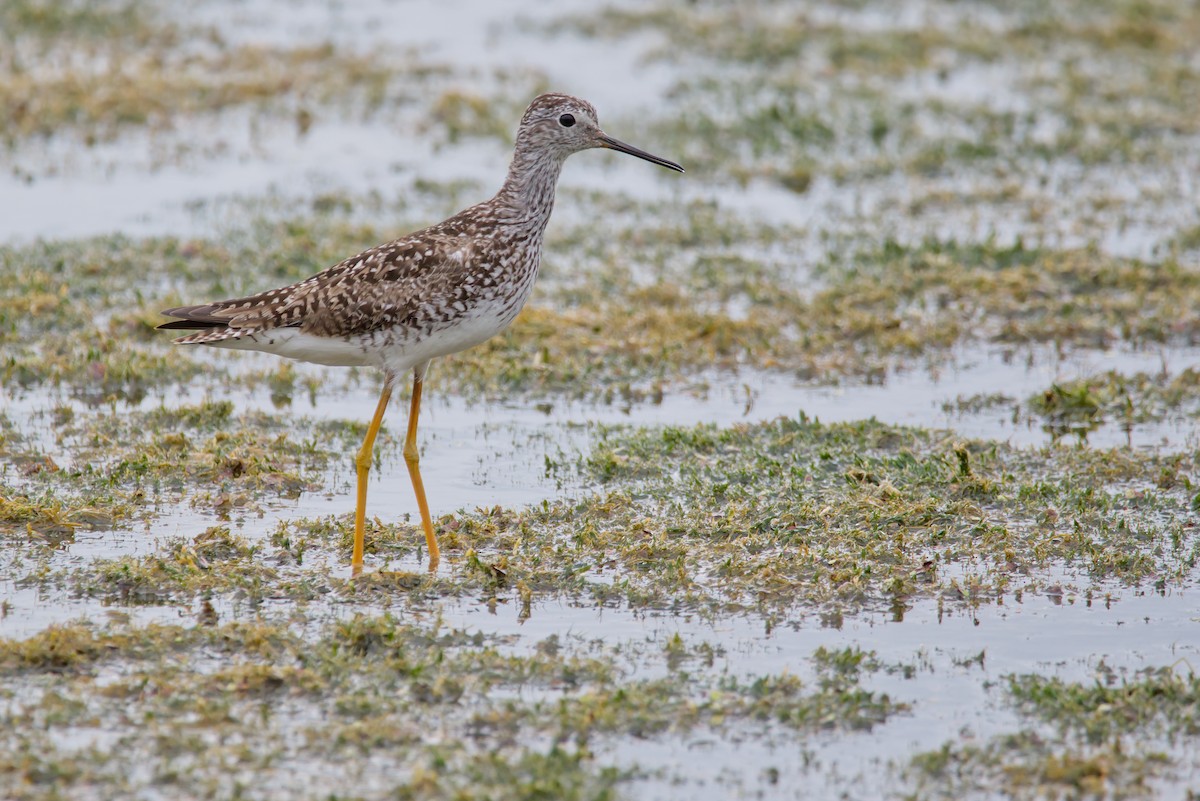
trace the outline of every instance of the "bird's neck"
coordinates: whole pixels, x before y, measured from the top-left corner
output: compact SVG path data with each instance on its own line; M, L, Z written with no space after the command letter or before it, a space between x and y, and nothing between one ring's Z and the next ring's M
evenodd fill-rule
M496 199L516 218L544 228L552 212L556 186L564 160L542 151L537 153L530 152L518 147L511 163L507 177Z

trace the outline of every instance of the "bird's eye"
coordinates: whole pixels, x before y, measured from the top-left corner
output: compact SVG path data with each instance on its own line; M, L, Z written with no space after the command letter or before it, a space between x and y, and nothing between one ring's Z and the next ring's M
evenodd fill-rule
M574 125L576 121L574 115L567 113L569 114L564 114L559 117L559 123L564 127L570 127Z

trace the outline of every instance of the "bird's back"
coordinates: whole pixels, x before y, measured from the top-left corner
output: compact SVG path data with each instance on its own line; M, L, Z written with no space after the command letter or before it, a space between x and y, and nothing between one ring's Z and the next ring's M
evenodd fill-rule
M530 294L540 259L542 225L533 227L494 200L471 207L436 225L361 252L298 283L244 297L166 310L165 315L182 318L159 327L195 331L175 341L181 344L201 344L272 352L306 360L300 338L317 358L307 359L325 364L370 364L376 361L363 349L415 348L437 334L442 337L446 354L476 344L501 331L518 313ZM457 335L445 334L457 328Z

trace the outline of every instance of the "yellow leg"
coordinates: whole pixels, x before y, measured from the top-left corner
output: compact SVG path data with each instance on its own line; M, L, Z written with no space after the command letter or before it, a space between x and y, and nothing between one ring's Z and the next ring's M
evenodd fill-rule
M411 405L406 439L403 453L410 475L416 497L428 548L430 561L429 568L432 572L437 567L440 557L440 551L428 507L419 468L419 456L416 439L423 381L418 372L414 377Z
M357 577L362 571L365 533L365 519L368 476L373 459L373 447L391 396L390 380L384 387L375 412L356 460L357 478L357 498L355 520L355 533L352 558L352 574Z

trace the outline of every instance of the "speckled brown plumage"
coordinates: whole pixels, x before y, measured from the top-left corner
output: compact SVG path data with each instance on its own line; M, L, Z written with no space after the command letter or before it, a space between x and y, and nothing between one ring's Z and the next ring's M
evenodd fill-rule
M599 147L621 151L681 172L680 166L610 138L598 127L596 110L587 102L567 95L547 94L534 99L521 119L508 176L496 196L433 226L357 254L301 282L246 297L169 309L163 314L179 318L159 328L195 331L176 340L180 344L264 351L291 358L329 365L369 365L381 368L387 376L377 409L357 458L358 491L352 564L357 572L362 565L367 478L375 439L396 380L410 369L414 377L409 426L404 449L429 549L431 570L438 563L438 547L420 477L416 439L422 380L430 360L474 346L501 332L513 321L531 294L540 263L543 237L553 207L556 184L565 158L578 151Z
M391 380L435 357L471 346L502 331L517 315L530 295L540 262L543 237L553 206L556 183L565 157L587 147L608 147L646 155L603 135L596 122L596 111L586 100L551 93L534 99L522 118L507 179L497 195L438 224L358 254L303 281L252 296L165 310L164 315L181 318L160 327L197 330L175 342L259 350L331 364L372 364L385 370ZM560 122L565 114L577 121L569 127ZM650 160L678 170L678 166L649 156ZM430 343L443 336L445 348Z
M180 322L164 324L162 328L187 328L192 323L215 327L175 340L181 344L208 344L291 326L318 337L366 337L397 331L428 336L480 304L495 303L507 291L510 295L536 273L540 235L490 221L501 215L488 207L497 205L494 200L465 211L437 225L360 253L299 283L241 298L166 310L163 314L186 318ZM480 234L485 225L491 233Z

